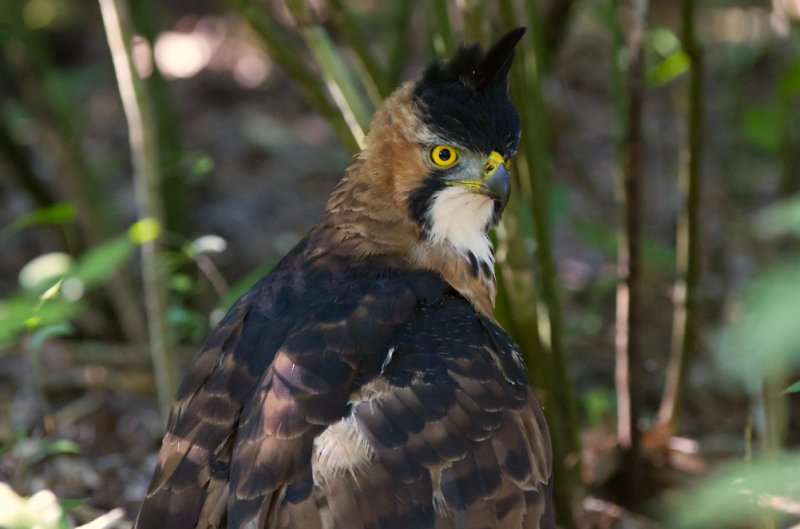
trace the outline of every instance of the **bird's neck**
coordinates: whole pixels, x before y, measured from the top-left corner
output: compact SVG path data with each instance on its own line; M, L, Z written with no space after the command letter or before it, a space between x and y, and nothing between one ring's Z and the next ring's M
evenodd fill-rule
M476 309L490 317L493 313L496 290L491 242L481 233L481 240L487 246L475 252L465 251L444 240L431 240L386 193L376 192L376 186L359 183L359 179L353 174L349 174L339 185L327 204L325 217L315 230L314 237L316 243L324 246L326 251L342 254L356 260L387 258L401 268L434 270L457 291L472 303ZM482 259L475 258L477 252Z

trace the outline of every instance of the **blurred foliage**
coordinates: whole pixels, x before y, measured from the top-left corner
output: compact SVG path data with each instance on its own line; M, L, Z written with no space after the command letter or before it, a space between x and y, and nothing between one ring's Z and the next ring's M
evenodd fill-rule
M0 346L12 343L22 332L49 332L46 330L65 329L64 324L86 309L85 294L107 283L130 259L136 246L154 235L158 228L146 219L131 226L127 234L118 236L88 250L76 260L64 253L56 252L40 255L23 267L19 276L21 291L7 299L0 301ZM46 208L43 213L40 209L26 217L33 218L52 218L52 208Z
M43 490L26 499L19 496L5 483L0 482L0 503L3 507L0 511L0 527L7 529L70 529L70 525L57 498L51 491Z
M736 380L748 386L753 391L757 390L765 377L775 374L787 373L800 368L800 328L797 324L797 309L800 296L800 269L793 263L775 267L763 272L746 287L743 297L734 305L731 325L722 332L716 347L720 368L734 376Z
M548 16L572 1L533 2L396 2L389 6L345 0L262 3L228 0L228 16L236 12L252 31L241 48L269 55L268 67L278 66L303 94L306 102L330 124L345 151L357 152L375 105L429 55L448 56L460 40L488 41L510 25L530 26L510 86L525 119L524 143L514 171L518 188L508 210L509 222L498 243L505 257L497 260L504 269L498 313L534 360L557 445L557 462L573 464L578 456L565 453L565 421L576 424L563 400L573 398L581 403L586 419L572 427L603 428L612 423L617 403L610 385L593 384L573 390L560 382L555 354L566 369L566 380L584 367L577 345L596 352L604 364L613 333L608 323L618 277L602 267L616 260L618 226L605 215L590 215L584 201L574 199L581 170L569 171L581 156L602 161L603 152L567 152L573 145L561 142L581 123L617 131L603 137L611 143L622 128L620 114L573 107L573 85L596 85L609 109L625 96L610 74L613 66L621 71L627 57L622 46L606 65L573 52L559 56L550 32L561 22ZM77 66L68 40L99 23L95 4L71 0L0 0L0 111L2 152L34 205L0 229L0 245L18 241L43 228L62 236L58 246L26 260L10 293L0 300L0 357L18 343L33 359L49 340L65 337L78 341L91 334L81 319L91 313L105 314L117 298L129 298L135 311L144 311L133 261L139 247L158 238L164 241L158 261L170 297L166 315L168 345L197 344L235 301L275 264L271 259L230 284L215 263L215 255L226 251L228 240L216 235L198 235L182 209L213 176L227 168L198 147L184 150L176 123L159 123L159 145L166 175L187 188L163 189L167 209L178 214L171 227L146 218L122 232L127 215L109 195L118 193L109 176L128 160L119 154L92 150L88 95L94 86L111 80L110 59L97 60L94 40L81 51L93 59ZM723 167L724 183L709 180L705 185L741 200L723 204L733 210L772 203L758 212L752 226L723 226L731 210L723 209L706 229L731 244L709 244L706 267L726 267L725 259L745 261L747 273L715 271L707 290L718 292L706 315L715 331L713 381L725 374L726 391L744 390L756 417L763 413L765 381L776 376L785 400L800 392L800 328L797 324L800 279L795 242L800 233L800 199L789 186L772 187L773 173L797 174L797 99L800 94L800 58L779 46L796 46L797 29L790 26L789 37L756 39L744 33L721 44L712 40L725 24L706 24L700 33L710 52L707 73L719 77L708 91L713 122L706 131L720 159L706 159L706 165ZM767 440L755 436L755 454L745 454L685 494L668 494L666 519L679 527L725 527L735 523L762 525L765 517L798 508L800 466L795 446L768 460L759 453ZM684 81L694 66L672 18L663 15L648 31L646 79L650 92L664 94ZM676 270L671 218L655 227L655 210L669 210L677 199L670 194L649 211L642 249L648 293L662 299ZM35 516L46 515L41 527L64 527L63 511L52 496L42 492L26 500L0 483L0 527L37 527ZM606 43L622 37L625 2L584 1L569 37L576 42ZM597 274L567 293L559 282L564 272L548 240L553 232L575 240L599 263ZM171 19L157 2L133 2L135 22L149 44L150 59L161 31L185 31L186 19ZM73 441L17 436L0 454L13 453L31 466L54 454L77 450ZM154 63L148 86L159 117L180 116L180 102ZM647 140L678 159L668 128L653 119ZM213 96L202 104L218 104L232 93L217 70L204 80ZM734 130L726 130L717 99L734 99ZM743 8L738 3L729 10L731 28L741 16L755 17L764 7ZM599 187L587 202L611 202L607 181L586 185ZM709 20L727 8L727 2L700 7ZM651 338L653 365L660 365L663 344ZM663 315L653 312L651 334L660 338ZM127 295L111 284L120 277L133 279ZM742 88L747 82L766 87L759 99ZM284 152L285 132L270 152ZM113 330L102 337L111 341L127 337ZM560 324L562 302L567 306L564 326ZM742 139L752 153L736 149ZM681 100L666 112L680 112ZM262 91L274 78L251 89ZM753 245L742 250L738 237Z
M75 218L75 205L71 203L59 203L51 206L40 208L18 217L10 224L0 230L0 241L9 239L14 235L27 228L40 225L62 225L73 222Z
M800 454L795 453L771 459L766 459L755 462L740 462L729 464L708 478L700 485L684 493L676 503L672 504L671 526L678 528L709 528L739 526L748 522L761 522L772 517L781 518L780 512L800 514ZM782 518L790 518L784 513Z

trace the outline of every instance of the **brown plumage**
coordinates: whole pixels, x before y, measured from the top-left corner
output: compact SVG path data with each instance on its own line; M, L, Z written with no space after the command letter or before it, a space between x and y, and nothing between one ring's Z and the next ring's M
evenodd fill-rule
M462 48L450 62L433 64L419 80L402 85L378 110L364 148L331 197L323 220L261 281L242 297L207 339L178 391L151 486L134 526L139 529L170 528L326 528L554 528L549 492L551 479L550 442L540 406L529 389L518 349L492 317L495 291L491 246L485 233L500 217L508 195L507 160L515 153L520 127L507 95L506 77L521 30L514 30L485 54L477 47Z

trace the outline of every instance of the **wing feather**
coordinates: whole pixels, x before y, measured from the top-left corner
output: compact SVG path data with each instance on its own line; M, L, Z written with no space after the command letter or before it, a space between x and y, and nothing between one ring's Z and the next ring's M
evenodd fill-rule
M454 292L443 294L443 283L426 274L357 272L345 267L340 276L285 268L239 301L201 349L178 392L151 487L136 522L136 528L290 528L492 527L497 529L553 527L548 488L551 472L549 436L541 409L529 389L516 347L502 330ZM320 467L312 467L321 432L348 419L354 449L328 451ZM289 283L302 290L286 290Z

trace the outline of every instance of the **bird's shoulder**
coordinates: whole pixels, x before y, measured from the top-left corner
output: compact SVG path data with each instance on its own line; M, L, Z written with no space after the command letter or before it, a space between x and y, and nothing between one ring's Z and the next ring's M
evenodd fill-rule
M212 331L190 365L176 395L151 486L140 513L137 527L153 527L167 521L175 527L194 527L199 519L213 528L213 521L226 516L234 527L257 515L268 496L283 483L296 483L296 494L306 494L310 481L310 452L313 439L328 425L340 419L346 411L353 383L365 364L379 365L393 336L422 308L439 302L448 286L435 272L398 267L388 258L352 260L339 253L321 250L304 239L232 306L229 312ZM236 496L235 508L228 514L221 495Z

